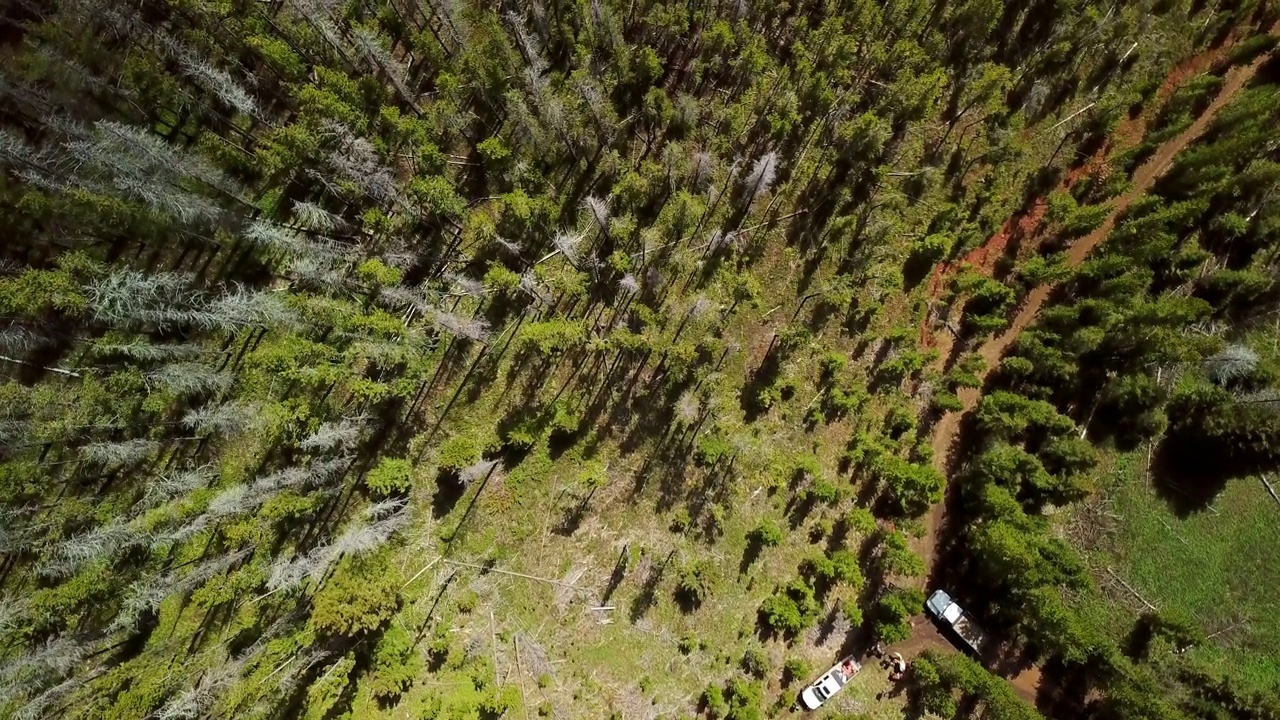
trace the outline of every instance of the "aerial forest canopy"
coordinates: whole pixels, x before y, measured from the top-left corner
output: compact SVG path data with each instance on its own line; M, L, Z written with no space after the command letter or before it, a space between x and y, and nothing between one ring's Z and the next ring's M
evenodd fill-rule
M856 719L1273 720L1280 718L1280 286L1280 7L1263 0L491 0L8 0L0 15L0 718L83 720L633 718L791 718L799 691L841 659L881 644L911 661L904 679L889 680L872 659L816 716ZM989 636L977 654L925 612L925 597L944 588Z

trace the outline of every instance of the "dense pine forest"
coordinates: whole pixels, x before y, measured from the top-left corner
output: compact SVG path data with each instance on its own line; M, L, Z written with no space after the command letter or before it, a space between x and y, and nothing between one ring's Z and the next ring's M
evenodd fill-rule
M799 718L798 692L844 656L862 658L863 671L813 716L844 720L1280 720L1280 73L1280 8L1264 0L830 0L8 0L0 15L0 717L135 720L406 718L414 720ZM978 654L925 612L926 596L946 589L989 634ZM907 657L906 677L891 680L868 654L876 644Z

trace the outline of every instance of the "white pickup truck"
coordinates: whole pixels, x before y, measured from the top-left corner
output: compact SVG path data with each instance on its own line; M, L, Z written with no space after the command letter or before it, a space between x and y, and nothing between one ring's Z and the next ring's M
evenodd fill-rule
M928 599L926 605L927 611L941 622L950 626L958 637L976 653L980 653L986 639L986 634L944 590L937 590Z
M815 710L825 703L829 698L838 692L858 673L861 667L851 656L845 658L832 667L818 679L802 691L800 695L800 702L807 710Z

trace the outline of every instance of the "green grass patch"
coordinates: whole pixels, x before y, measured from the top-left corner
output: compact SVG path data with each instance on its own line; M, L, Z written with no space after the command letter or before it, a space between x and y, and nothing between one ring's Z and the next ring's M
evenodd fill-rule
M1250 688L1274 690L1280 682L1280 580L1280 560L1274 550L1280 524L1280 506L1269 495L1259 477L1231 479L1209 507L1181 518L1144 481L1145 450L1118 457L1113 467L1108 512L1112 513L1110 538L1097 551L1100 584L1116 586L1106 569L1110 568L1144 598L1162 611L1195 619L1209 639L1186 652L1187 663L1232 675ZM1142 604L1122 587L1114 587L1112 606L1103 613L1104 621L1118 637L1128 633Z

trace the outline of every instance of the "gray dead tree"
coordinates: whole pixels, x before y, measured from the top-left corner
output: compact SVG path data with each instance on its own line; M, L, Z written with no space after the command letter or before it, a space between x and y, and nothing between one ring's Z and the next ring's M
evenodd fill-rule
M382 202L408 208L395 181L393 173L383 162L371 142L353 133L349 128L335 121L327 121L322 128L325 134L334 140L336 147L328 159L331 169L339 176L364 193ZM327 178L319 177L322 182L329 184ZM334 187L335 192L341 193L341 188Z
M99 121L91 130L65 143L58 167L61 177L35 179L53 181L55 186L68 184L94 190L111 189L186 223L211 222L222 213L220 206L199 190L205 188L239 198L240 188L212 164L195 154L180 150L144 129L110 121Z
M0 702L8 701L53 685L65 678L90 651L80 640L65 635L50 639L34 650L20 652L0 663Z
M156 273L146 274L132 270L120 270L91 282L87 288L91 312L98 321L119 326L134 326L151 325L163 330L175 325L191 322L192 307L198 300L198 294L189 289L186 278L172 273Z
M297 587L307 579L317 580L323 577L331 566L344 555L360 555L374 551L386 543L394 533L409 521L408 504L397 500L377 504L368 509L365 514L372 522L361 522L350 528L332 542L315 548L306 554L288 560L280 559L273 564L267 582L269 592L285 591Z
M282 296L275 292L254 290L237 285L230 291L216 297L203 306L195 321L203 327L227 331L238 331L249 327L286 328L298 327L300 322L296 314L286 305Z
M364 416L356 416L348 418L343 418L336 422L328 422L321 424L317 430L299 443L299 448L308 452L321 452L344 451L353 448L360 440L367 427L368 418Z
M415 93L408 87L408 69L382 45L382 39L376 31L366 26L356 26L352 28L351 34L356 47L376 74L380 74L388 80L403 102L416 112L420 112Z
M483 318L462 316L436 309L431 316L433 321L438 327L454 336L481 342L487 341L491 335L488 323Z
M338 216L325 210L317 204L305 201L294 201L293 207L293 214L296 224L307 230L322 233L329 233L346 227L346 223Z
M744 185L742 199L745 205L749 206L761 196L768 192L776 179L778 157L776 152L770 151L759 158L745 180Z
M1221 351L1211 356L1204 361L1205 368L1213 382L1220 385L1224 385L1238 379L1246 377L1253 372L1259 361L1259 355L1248 347L1242 344L1237 343L1229 345Z
M178 343L164 344L155 344L142 339L123 342L98 342L93 345L93 353L100 357L121 356L145 362L190 360L204 355L207 351L198 345Z
M83 459L101 466L105 470L113 470L141 462L158 452L161 446L159 442L145 439L133 439L115 442L107 442L91 443L81 448L80 454Z
M260 426L263 420L263 408L260 404L244 401L233 401L216 405L210 405L190 410L183 417L182 424L190 430L213 434L234 435L248 431Z
M18 627L25 616L27 609L27 600L19 598L0 597L0 634L8 632Z
M46 552L36 567L36 572L43 577L68 577L95 562L111 559L133 548L148 544L151 538L144 530L118 519L113 522L61 541Z
M588 195L583 201L583 206L588 212L591 218L599 230L603 233L607 233L610 216L610 210L609 205L606 199L602 199L592 195Z
M235 374L229 370L221 370L204 364L192 362L179 362L162 366L145 374L145 378L149 383L180 396L187 396L210 392L221 392L227 390L235 380Z
M164 600L170 596L190 592L212 578L225 572L252 552L254 548L250 547L205 560L188 571L175 570L163 575L147 578L134 583L125 599L119 612L109 627L111 633L133 628L145 613L156 611Z
M216 471L213 465L204 465L159 476L148 484L142 502L145 507L155 507L187 494L197 489L208 486L216 477Z
M496 460L481 460L458 471L458 476L459 482L466 486L481 478L486 476L492 471L500 466L500 461Z
M203 672L194 686L189 687L168 700L155 715L156 720L198 720L241 678L247 665L266 645L268 641L275 638L286 624L283 617L268 627L257 641L236 656L230 657Z
M195 49L164 33L155 33L155 39L162 49L176 61L181 71L199 87L220 100L223 104L251 117L257 118L260 114L258 106L252 95L239 81L204 57Z

